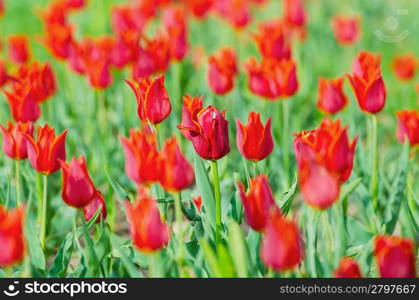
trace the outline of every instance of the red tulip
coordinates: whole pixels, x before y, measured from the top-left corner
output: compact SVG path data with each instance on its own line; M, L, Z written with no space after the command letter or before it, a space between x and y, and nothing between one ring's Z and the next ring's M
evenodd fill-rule
M70 48L72 47L72 43L74 43L73 38L73 29L70 25L66 24L56 23L46 24L45 40L45 44L48 49L52 55L59 59L67 59L70 54Z
M48 175L55 172L61 168L60 161L65 161L66 157L65 138L68 130L66 130L56 137L54 128L49 127L46 123L44 127L38 126L37 129L37 136L36 140L27 134L25 135L27 144L28 158L31 165L37 172Z
M135 93L138 107L137 112L139 117L142 121L147 123L158 124L164 121L169 115L171 111L171 106L169 97L164 84L164 76L161 76L153 80L146 78L131 81L125 80Z
M194 171L192 166L186 159L182 153L175 138L171 138L165 142L164 146L160 154L162 158L163 163L162 168L162 173L159 180L164 189L171 192L177 192L187 188L194 182Z
M132 204L127 201L125 205L130 228L131 235L134 244L141 252L150 253L159 250L168 244L169 238L169 228L162 220L155 200L147 195L140 195L140 196L136 203Z
M107 216L107 212L106 205L104 198L102 194L99 190L95 190L95 192L92 199L83 209L84 215L87 222L91 220L94 216L98 210L100 208L101 208L101 212L96 221L98 224L101 220L105 220Z
M326 113L334 114L338 112L345 107L348 101L347 97L343 90L343 78L339 77L335 79L325 79L321 77L319 79L319 83L317 103L317 107L322 111Z
M117 68L121 68L130 63L135 61L139 47L139 33L131 31L127 31L120 34L118 38L115 42L111 54L111 64Z
M8 210L0 205L0 238L2 249L0 252L0 267L5 267L21 262L24 256L25 252L25 244L23 230L24 216L24 212L22 208L17 208L13 210Z
M159 180L161 165L161 159L157 149L157 139L154 133L150 132L150 130L137 130L131 129L129 138L122 137L121 140L125 155L125 172L129 178L139 184L155 182Z
M303 131L297 135L294 142L294 146L299 172L299 179L304 199L311 206L321 209L325 209L334 203L338 199L340 188L340 184L348 179L352 171L354 154L357 138L350 142L348 136L346 128L342 128L339 120L333 122L325 118L318 129L307 132Z
M272 153L274 145L272 136L271 131L271 119L270 117L264 126L261 122L259 113L250 112L248 116L248 123L245 127L238 118L237 121L237 136L236 140L238 148L241 154L247 159L253 161L259 161L264 159Z
M196 206L199 212L201 212L202 208L202 205L203 201L201 196L195 196L197 197L193 197L191 198L194 203Z
M397 120L398 118L397 133L397 137L400 142L404 143L406 137L412 147L418 145L419 145L419 112L416 108L411 110L404 110L396 112Z
M35 101L36 99L33 91L29 85L20 83L14 85L12 92L3 91L7 99L13 118L17 122L32 122L37 121L41 114L39 103Z
M179 61L183 59L187 53L188 49L187 33L187 29L186 16L183 8L179 6L174 6L166 9L163 17L163 22L170 40L170 46L171 56L174 60Z
M0 124L0 128L3 138L3 152L8 156L13 159L18 160L27 159L27 146L26 141L24 137L24 134L31 136L33 135L33 124L29 122L30 123L23 123L17 122L19 123L14 124L8 121L7 124L7 128Z
M215 0L214 7L221 16L227 20L230 24L239 29L245 27L250 21L251 17L249 4L249 0Z
M84 7L86 3L86 0L66 0L65 3L68 8L77 9Z
M350 45L355 43L359 40L360 32L360 18L356 16L347 16L339 15L332 18L331 23L332 21L332 26L335 38L342 45Z
M403 81L408 81L413 78L415 77L418 66L418 61L414 54L409 53L409 54L395 56L392 63L392 68L397 78Z
M394 236L384 235L377 235L375 239L374 255L377 263L378 271L380 276L386 278L399 278L416 277L415 257L416 257L414 244L411 240Z
M303 257L303 248L299 232L297 226L294 221L286 219L279 211L274 209L270 214L262 241L261 248L261 257L263 262L267 267L279 272L290 270L297 266L301 261Z
M340 262L340 263L338 267L334 272L334 276L337 278L360 278L362 277L361 272L357 263L355 260L349 257L343 257Z
M8 37L9 47L9 56L12 61L18 64L22 64L27 62L28 61L30 57L29 50L29 43L27 37L23 35L13 35Z
M186 4L188 8L192 13L194 16L201 19L201 18L205 17L212 7L214 0L185 0Z
M291 59L291 51L285 25L280 21L276 21L274 22L266 22L259 26L259 32L253 36L260 52L264 58L281 60L282 59Z
M124 34L126 32L141 32L145 26L147 21L147 17L143 14L141 10L134 6L128 5L123 6L118 6L112 7L112 15L111 19L112 27L113 31L118 35Z
M3 0L0 0L0 16L1 18L4 14L5 9L4 8L4 4Z
M72 158L69 164L64 161L61 161L61 165L63 174L62 197L65 203L70 206L77 208L83 208L91 202L93 197L95 193L95 187L93 182L91 179L87 169L86 162L84 156L79 157L81 158Z
M198 112L202 110L203 108L203 97L192 97L188 95L187 95L183 97L182 116L181 124L180 126L187 128L194 128L195 126L198 122L197 118ZM191 140L193 135L190 131L185 130L181 130L181 132L187 139Z
M6 66L4 62L0 60L0 88L4 86L9 79L9 75L8 77Z
M229 92L233 89L234 85L234 77L237 73L237 65L236 56L233 50L229 48L221 48L217 54L214 54L209 57L209 64L208 79L209 85L212 91L217 94L223 95Z
M246 194L244 185L240 182L238 184L240 192L240 196L242 201L245 213L247 223L250 227L256 231L263 231L267 224L269 217L270 211L276 208L273 194L267 178L265 175L260 175L250 180L250 185L249 189Z
M187 132L183 135L188 135L190 140L193 144L195 150L202 158L210 160L217 160L225 156L230 152L228 130L228 122L225 117L225 112L219 112L219 110L213 106L209 106L197 112L195 111L196 115L191 119L197 122L185 123L178 125L179 130Z
M305 25L306 23L306 19L307 19L302 0L284 0L283 2L284 16L285 20L290 24L294 26L300 27Z
M386 91L384 82L382 78L380 67L380 58L378 55L364 51L361 51L353 64L353 74L348 75L352 87L356 96L359 106L363 111L371 113L377 113L383 109L386 99Z

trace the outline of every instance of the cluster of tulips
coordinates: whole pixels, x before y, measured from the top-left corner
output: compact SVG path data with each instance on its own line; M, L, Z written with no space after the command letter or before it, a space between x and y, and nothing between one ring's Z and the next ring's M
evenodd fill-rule
M234 90L240 71L246 75L249 92L273 106L280 102L281 122L276 122L276 114L263 121L261 113L249 110L247 122L236 119L235 138L237 148L244 160L245 176L233 176L245 219L241 230L260 235L260 246L256 250L266 271L260 276L316 276L301 269L303 262L316 245L308 238L304 238L298 220L298 212L292 212L291 204L275 197L269 179L270 173L262 168L262 161L284 179L283 190L292 193L293 158L290 149L294 149L299 189L306 205L314 214L326 212L334 206L342 205L343 219L348 212L348 198L362 180L350 181L360 137L350 137L349 130L337 116L350 103L343 87L345 82L349 83L360 109L370 123L367 134L370 158L370 167L368 199L372 207L373 254L378 275L384 277L416 277L416 251L415 240L397 235L395 230L407 183L407 169L399 178L398 195L390 195L390 200L396 203L393 211L383 213L380 195L378 115L386 104L386 87L381 68L381 55L364 50L360 51L353 60L352 69L338 78L318 78L317 107L326 116L315 129L291 132L289 103L304 83L299 81L294 44L302 46L309 33L307 12L304 0L282 0L283 14L280 18L260 23L255 32L248 30L247 25L252 22L252 11L269 4L269 0L138 0L112 7L111 22L112 33L96 38L78 35L69 15L84 10L87 0L52 0L40 15L45 28L42 43L55 58L62 61L75 73L86 76L91 87L104 92L113 82L113 72L130 67L130 79L125 80L136 100L140 128L131 128L128 137L119 136L125 159L125 174L137 187L136 199L126 198L123 206L133 245L141 252L150 256L149 275L156 276L153 259L173 241L176 254L177 276L195 276L188 267L194 259L185 245L194 236L198 239L202 248L209 248L222 258L229 234L224 202L228 201L223 193L218 162L232 151L230 143L231 130L226 112L206 103L204 96L185 94L182 99L173 99L166 89L165 75L171 63L177 68L192 50L189 40L189 24L191 19L202 21L214 14L235 28L238 36L247 33L259 52L240 64L240 56L233 47L223 47L207 57L207 81L211 93L225 97ZM41 106L57 92L56 77L50 63L33 60L27 35L13 35L8 38L8 65L12 65L9 71L4 62L0 62L0 82L13 120L0 127L3 139L3 153L15 161L16 209L0 205L0 267L7 267L22 263L27 253L27 243L23 232L26 210L25 196L21 187L20 164L26 158L42 180L43 187L38 204L39 243L44 252L47 248L48 176L62 170L61 197L64 203L79 210L84 222L105 223L107 216L107 201L90 177L85 156L72 157L66 162L66 130L57 135L50 125L35 125L41 115ZM416 150L419 145L419 109L397 111L397 137L400 142L400 152L407 153L407 159L414 165ZM336 40L343 47L350 47L361 39L360 16L335 15L330 24ZM395 76L402 81L409 82L415 77L418 60L412 53L395 57L392 66ZM362 272L355 257L343 255L333 271L335 277L368 277ZM160 128L179 106L180 120L176 128L169 128L171 137L165 140ZM281 153L281 167L269 166L268 158L273 155L274 146L279 146ZM192 164L182 150L188 141L196 154ZM146 31L147 25L157 19L162 21L153 37ZM199 187L194 196L185 199L183 192L194 187L195 182ZM273 129L280 131L280 145L275 145ZM418 204L408 207L417 221ZM162 204L154 189L160 189L166 201ZM196 223L201 224L203 233L196 230ZM254 167L253 172L247 169L249 163ZM174 214L166 213L173 205ZM210 274L216 276L220 274L213 270ZM0 0L1 12L5 8Z

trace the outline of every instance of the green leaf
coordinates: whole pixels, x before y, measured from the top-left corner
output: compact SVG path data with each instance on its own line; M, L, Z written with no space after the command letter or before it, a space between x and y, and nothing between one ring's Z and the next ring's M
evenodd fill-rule
M362 181L362 178L358 178L344 185L343 184L340 194L340 200L341 202L348 198L355 190L359 185Z
M85 242L85 247L83 251L83 255L85 259L86 275L88 277L98 277L100 274L100 265L95 251L93 242L88 232L87 226L86 222L84 225L83 223L83 229L82 231ZM84 221L84 216L82 216L82 217Z
M143 278L142 274L139 271L136 265L132 263L132 261L126 253L121 247L119 242L116 237L117 236L111 235L110 234L110 238L112 245L120 256L121 261L128 273L130 277L135 278Z
M215 202L212 185L211 184L206 170L201 159L200 159L196 153L194 156L194 163L196 182L198 188L202 197L206 215L207 222L204 223L210 224L211 228L215 228Z
M281 211L283 215L287 215L291 208L293 203L294 198L296 193L297 187L297 182L298 182L297 178L297 174L295 174L294 177L292 185L289 190L285 193L285 195L284 199L281 204Z
M41 270L45 270L46 267L46 263L44 254L40 244L39 237L35 223L31 217L27 217L25 224L25 234L27 242L30 261L33 266Z
M399 216L401 204L405 194L406 184L407 180L407 176L409 165L409 156L410 148L407 140L404 144L402 153L401 153L398 166L398 169L392 184L391 193L386 206L385 216L384 220L385 224L385 229L387 234L392 234L393 232Z
M107 171L105 171L106 176L112 188L117 195L118 196L118 200L122 202L126 200L124 199L128 199L128 194L121 186L118 182L111 177Z
M61 245L58 252L57 253L53 263L50 269L49 274L50 277L65 277L67 270L71 257L74 246L74 236L73 232L69 232L66 236Z
M249 258L247 246L245 242L244 235L238 223L231 221L228 228L229 228L228 241L228 246L238 277L248 277L248 266Z
M230 255L226 248L223 244L218 244L217 247L217 252L218 264L220 267L221 273L221 277L225 278L229 278L236 277L235 271L234 264Z
M200 240L201 247L203 251L204 258L209 268L211 278L212 277L222 277L222 273L220 265L219 265L217 257L210 245L204 240Z

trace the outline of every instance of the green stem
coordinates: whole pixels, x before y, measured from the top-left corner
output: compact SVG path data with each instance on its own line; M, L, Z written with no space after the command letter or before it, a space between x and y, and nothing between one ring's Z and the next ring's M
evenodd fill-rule
M370 135L371 155L371 171L370 190L372 202L375 212L377 213L379 208L378 195L378 146L377 123L377 119L376 115L372 115L371 129Z
M42 201L41 220L41 236L40 240L42 249L45 251L46 239L46 233L47 213L47 191L48 177L47 175L43 175L43 184Z
M159 265L159 261L160 253L158 250L157 252L148 254L148 259L149 264L148 277L150 278L157 278L161 277Z
M17 205L20 206L21 202L21 191L20 174L20 161L16 160L15 161L15 175L16 193L16 197Z
M182 210L181 196L181 192L180 191L174 194L175 213L175 216L176 222L178 229L178 238L177 236L178 244L178 251L177 255L178 265L180 277L183 277L183 270L182 272L184 261L184 253L185 253L183 237L183 229L182 225L183 221Z
M42 216L42 203L43 199L42 192L42 176L40 173L36 173L36 187L38 204L37 207L37 223L40 224L41 224Z
M220 185L219 178L217 161L211 161L211 170L212 182L214 191L215 201L215 224L216 228L215 233L215 243L218 244L221 240L221 227L222 223L221 216L221 200Z
M282 140L283 160L284 178L285 188L288 189L289 185L289 174L290 170L289 151L289 100L285 100L281 101L282 105Z

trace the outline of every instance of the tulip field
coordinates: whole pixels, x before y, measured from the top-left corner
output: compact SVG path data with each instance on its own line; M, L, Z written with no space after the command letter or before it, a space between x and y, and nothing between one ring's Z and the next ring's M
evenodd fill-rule
M419 215L419 45L417 41L419 0L63 0L0 0L0 255L0 277L175 278L250 277L254 278L349 277L416 277L418 273Z

